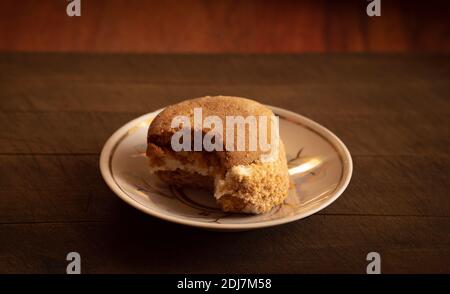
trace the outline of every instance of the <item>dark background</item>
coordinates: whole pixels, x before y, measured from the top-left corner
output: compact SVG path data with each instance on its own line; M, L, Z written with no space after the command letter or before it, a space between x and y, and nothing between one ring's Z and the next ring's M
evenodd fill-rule
M180 53L289 53L312 52L450 52L450 6L447 1L381 0L381 17L368 17L366 13L367 0L339 1L313 0L306 1L284 0L279 1L199 0L166 1L124 0L81 0L81 17L67 17L66 12L67 0L0 0L0 51L58 51L113 52Z
M381 1L381 17L366 16L366 1L199 1L81 0L81 17L67 17L65 0L0 0L0 273L66 273L66 254L74 250L81 254L83 273L366 273L367 252L380 252L382 273L450 273L450 69L449 6L446 1ZM248 97L301 114L316 121L336 134L350 150L354 165L352 180L343 195L331 205L307 218L281 226L239 233L212 232L166 222L142 213L123 202L104 183L98 167L99 155L105 142L115 130L136 117L188 98L218 94Z

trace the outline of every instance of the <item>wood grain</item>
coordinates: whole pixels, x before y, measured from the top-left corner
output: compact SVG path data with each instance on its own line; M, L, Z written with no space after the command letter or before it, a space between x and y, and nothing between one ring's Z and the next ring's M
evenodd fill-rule
M87 221L105 221L118 220L117 216L128 215L136 211L129 209L113 194L102 180L98 167L98 155L1 155L0 160L0 172L3 176L0 181L0 223ZM376 157L354 156L355 172L352 183L343 197L319 214L334 215L364 215L387 216L391 215L404 216L429 216L450 217L450 204L447 200L450 190L448 186L450 159L446 157Z
M350 81L345 83L321 81L312 83L298 82L289 85L265 84L261 81L257 84L242 82L229 84L212 81L208 83L170 84L170 87L164 86L164 82L141 82L73 81L68 83L63 79L55 80L51 78L47 79L43 77L24 80L11 78L0 82L0 110L8 112L55 112L59 111L72 112L93 112L140 113L149 112L191 97L200 97L206 95L238 95L252 98L264 103L287 108L307 115L314 114L323 114L339 116L354 115L378 115L395 116L400 108L405 115L424 114L443 114L448 112L450 102L447 96L449 89L448 82L441 77L432 83L416 82L395 82L400 85L396 87L386 86L383 81L364 82ZM431 105L429 99L434 100ZM394 108L389 106L395 104Z
M450 63L446 55L276 55L260 56L219 55L213 56L177 55L16 54L0 54L0 273L63 273L66 267L65 254L75 250L82 254L84 273L185 273L221 272L226 273L286 273L365 273L367 252L376 251L382 254L382 271L386 273L448 273L450 258L449 146L450 142ZM145 215L123 203L103 182L98 167L99 152L111 133L126 122L140 115L186 98L207 94L232 94L256 98L261 102L289 109L312 118L336 133L350 149L354 162L354 174L348 190L333 205L306 219L283 226L255 231L225 234L209 232L167 223Z
M365 273L367 263L365 259L368 252L377 251L382 255L382 268L384 273L402 273L447 272L450 259L450 218L423 217L335 216L316 215L303 220L276 228L228 234L200 230L167 223L136 212L123 216L115 222L41 223L0 225L0 234L6 242L0 247L0 272L39 272L64 273L66 266L65 255L74 249L82 255L82 269L86 273L265 273Z
M287 55L198 55L194 54L178 55L158 54L154 55L110 54L82 54L70 53L66 54L48 53L2 53L0 57L0 66L3 70L0 76L0 81L10 82L15 80L25 82L41 81L49 83L65 81L69 87L70 83L84 82L89 83L100 82L118 84L129 82L133 84L150 84L215 85L233 85L237 84L260 85L303 85L323 83L337 83L341 84L354 83L377 84L386 87L398 82L404 84L417 84L447 82L450 70L447 55L441 54L430 55L416 54L407 55L397 54L372 55L368 54L335 54L323 55L319 54Z
M76 112L7 112L0 114L0 152L5 154L24 153L38 154L99 153L104 143L111 134L122 125L143 113ZM446 115L422 114L403 114L399 116L386 115L382 116L363 115L359 116L347 115L337 116L311 113L304 113L316 120L334 132L346 142L353 155L408 155L412 156L447 155L450 142L449 130L450 116ZM296 107L291 110L297 111ZM298 112L302 111L300 106ZM372 137L366 135L371 133Z
M367 1L296 0L267 1L249 0L245 1L231 0L206 1L202 0L167 1L113 0L90 0L83 3L81 17L67 17L66 12L67 1L41 0L2 0L0 4L0 51L44 51L181 53L267 53L333 52L450 52L448 16L450 12L450 7L445 0L418 1L412 0L385 1L382 5L382 16L369 18L366 13Z

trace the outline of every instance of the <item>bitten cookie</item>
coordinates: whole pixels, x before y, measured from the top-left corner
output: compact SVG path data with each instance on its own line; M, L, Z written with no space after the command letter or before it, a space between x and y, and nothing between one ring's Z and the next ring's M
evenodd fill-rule
M154 118L148 130L147 149L147 156L149 160L150 171L169 184L177 186L203 188L212 190L217 203L222 210L228 212L249 213L258 214L270 211L273 207L281 204L288 194L289 186L289 177L284 146L279 136L271 136L273 131L270 124L270 118L274 116L272 111L258 102L245 98L222 96L209 97L208 96L184 101L166 108ZM190 122L191 139L195 137L195 132L200 132L203 139L205 135L221 130L223 134L215 136L220 142L213 142L222 145L222 150L202 151L194 151L193 142L190 150L173 151L172 136L187 126L173 127L172 122L177 115L187 117ZM238 150L238 139L236 133L231 141L225 134L232 129L226 122L227 117L267 117L267 125L263 125L258 122L254 131L247 124L243 133L245 140L246 150ZM202 109L202 117L214 116L223 120L222 129L201 126L200 130L195 128L194 109ZM248 150L251 144L249 138L254 135L257 143L262 138L261 133L262 128L266 128L267 135L264 139L273 148L277 148L277 152L264 150L258 143L256 150Z

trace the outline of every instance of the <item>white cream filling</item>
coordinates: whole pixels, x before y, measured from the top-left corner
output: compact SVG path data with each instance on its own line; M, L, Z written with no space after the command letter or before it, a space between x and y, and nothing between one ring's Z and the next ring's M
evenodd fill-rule
M213 168L211 167L206 168L200 167L197 165L189 163L184 163L174 158L170 158L166 157L163 159L163 165L158 166L154 165L150 165L150 172L155 173L153 172L162 171L174 171L178 169L189 172L196 173L200 174L201 175L207 176L211 174Z
M225 176L225 178L221 178L218 174L215 178L215 186L214 197L218 199L227 194L233 194L234 190L233 192L227 185L227 181L238 178L240 181L245 177L250 177L253 171L253 168L249 166L239 165L240 166L235 166L230 169ZM203 168L191 163L184 163L174 158L167 158L167 157L163 159L163 165L159 166L155 166L151 165L149 167L152 173L159 171L174 171L178 169L189 172L196 173L206 176L209 176L213 174L213 167ZM245 207L243 211L249 213L259 213L253 205L248 205L250 206Z
M233 191L228 188L227 187L227 181L237 178L238 178L240 182L244 177L248 177L252 175L253 168L249 166L240 165L232 167L225 176L225 179L216 178L216 185L214 196L217 199L221 198L224 195L229 194L233 194Z
M249 177L252 173L253 168L249 166L239 165L237 166L232 167L229 173L234 174L240 177Z

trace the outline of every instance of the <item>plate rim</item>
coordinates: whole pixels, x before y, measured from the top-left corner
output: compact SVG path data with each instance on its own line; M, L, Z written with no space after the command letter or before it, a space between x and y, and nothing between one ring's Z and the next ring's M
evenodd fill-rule
M287 118L295 123L296 119L300 120L302 124L318 133L331 144L338 154L343 165L343 173L336 189L331 196L319 206L304 213L300 214L295 214L288 217L263 222L239 224L239 223L226 224L222 223L210 223L184 219L154 210L135 200L128 195L116 182L110 168L110 163L116 147L123 136L129 133L131 129L147 118L160 112L163 108L147 113L136 118L123 125L112 134L105 143L100 154L99 166L103 179L111 190L120 198L128 204L145 213L163 220L179 224L208 229L225 230L255 229L275 226L292 222L308 217L327 207L339 198L348 186L352 177L353 171L353 163L351 155L345 144L332 132L325 127L311 119L297 113L281 108L269 105L264 105L271 109L275 114Z

